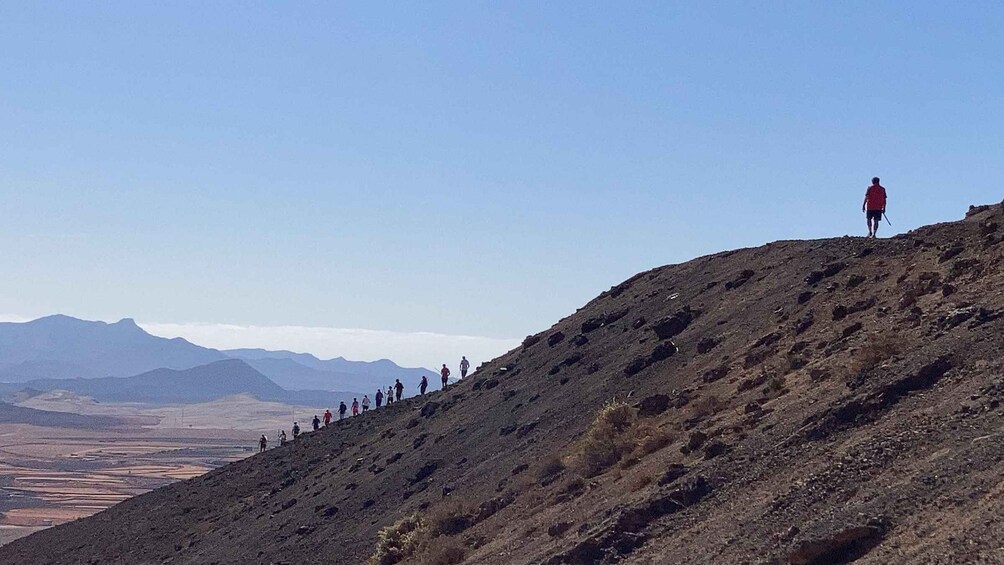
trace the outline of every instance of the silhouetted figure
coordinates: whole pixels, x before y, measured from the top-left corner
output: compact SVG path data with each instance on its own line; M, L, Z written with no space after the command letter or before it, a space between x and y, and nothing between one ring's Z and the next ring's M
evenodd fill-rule
M467 360L465 356L462 356L462 361L460 362L461 378L466 378L470 365L469 361Z
M358 400L354 398L353 402L351 407L353 416L357 416L359 413L359 404Z
M326 409L323 416L323 422L325 427L327 427L330 423L332 419L332 414L330 410Z
M317 431L320 427L320 422L321 424L320 418L316 415L315 414L312 420L312 425L313 431Z
M868 238L873 238L877 237L877 231L882 219L883 214L885 213L887 200L886 191L880 184L880 180L877 176L872 179L872 185L868 187L862 207L862 211L866 213L866 219L869 231Z
M420 394L423 395L425 394L428 386L428 382L427 378L424 374L421 379L419 389L420 387Z
M388 386L387 392L385 398L388 406L392 403L394 399L393 388L392 386Z
M284 430L280 430L279 435L278 434L280 446L284 446L287 440L287 438L286 434Z
M343 419L344 418L347 411L347 407L343 400L342 402L341 400L338 410L339 414L339 420Z
M262 434L260 439L259 442L260 452L264 452L266 450L267 446L267 438L265 434Z
M447 387L448 379L450 375L450 371L444 363L440 372L442 381L442 388L444 391Z
M404 385L397 378L394 386L396 394L395 396L395 400L400 401L402 397L403 389L404 391Z
M368 395L364 395L364 397L361 404L362 408L363 413L364 412L368 411L368 410L370 406L370 401L368 397Z
M298 424L298 422L294 422L292 429L293 436L294 440L299 436L300 432L300 428Z
M375 395L375 400L376 406L377 408L381 407L383 401L384 395L382 391L382 389L378 389Z

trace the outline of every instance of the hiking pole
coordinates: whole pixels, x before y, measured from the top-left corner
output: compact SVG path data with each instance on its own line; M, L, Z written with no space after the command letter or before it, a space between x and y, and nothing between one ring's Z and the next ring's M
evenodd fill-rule
M892 226L891 221L889 221L888 216L883 211L883 216L886 220L889 225Z

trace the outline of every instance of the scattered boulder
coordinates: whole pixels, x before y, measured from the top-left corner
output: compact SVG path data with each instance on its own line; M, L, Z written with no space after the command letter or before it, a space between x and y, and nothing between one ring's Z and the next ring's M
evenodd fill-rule
M677 346L671 341L665 341L657 345L650 356L651 362L654 363L669 358L678 352Z
M571 342L577 347L581 347L589 343L589 339L585 335L579 334L574 337Z
M725 286L726 290L734 289L740 287L750 280L756 273L752 270L746 269L741 272L736 278L730 281L726 282Z
M541 339L539 335L532 335L525 338L522 343L522 349L526 349L532 346L540 341Z
M714 382L723 378L730 372L730 366L726 365L722 365L705 371L702 376L702 381L706 383Z
M593 331L603 326L603 318L590 318L581 324L581 333L585 334Z
M864 526L849 527L827 537L803 541L798 545L797 549L788 555L785 561L786 565L827 565L841 563L849 563L858 559L868 553L881 542L885 534L886 527L876 520Z
M671 399L670 396L663 394L656 394L645 398L638 404L638 415L641 417L651 417L663 413L669 408Z
M422 408L420 412L421 417L430 418L436 413L440 406L440 403L435 401L430 401L425 404Z
M797 303L800 305L804 304L810 301L814 297L815 293L811 291L804 291L799 294L797 298Z
M843 305L838 305L833 308L832 313L832 321L838 321L842 320L847 317L848 311L847 307Z
M548 337L547 342L548 346L552 347L562 342L565 338L565 334L559 331L553 333Z
M700 311L692 309L688 306L669 316L663 318L653 323L652 327L654 331L659 339L669 339L681 333L700 315Z
M647 323L647 321L645 317L639 317L633 322L631 327L634 329L639 329Z
M867 278L859 274L849 275L846 284L848 288L855 288L860 285L867 281Z
M716 347L720 344L720 338L714 337L705 337L700 340L697 345L697 354L703 354L707 353Z
M688 468L682 464L676 463L671 463L662 477L658 481L658 486L663 486L671 484L687 474Z
M946 249L939 255L938 260L939 263L943 263L948 261L954 258L962 253L966 249L960 244L956 244Z

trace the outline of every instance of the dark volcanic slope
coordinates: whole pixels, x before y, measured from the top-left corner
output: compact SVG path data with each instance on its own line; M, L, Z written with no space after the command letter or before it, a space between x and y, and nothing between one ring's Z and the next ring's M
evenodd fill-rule
M999 206L973 211L965 221L929 227L889 240L841 239L779 243L706 257L633 276L445 393L400 403L199 477L131 499L93 517L47 530L0 548L2 563L361 563L372 553L379 528L415 511L428 518L453 505L468 510L435 545L463 546L467 563L847 563L952 563L997 561L1004 524L999 519L1004 481L1002 330L1004 326L1004 210ZM666 439L583 481L574 467L548 475L545 462L555 456L569 457L599 408L613 397L641 406L645 424Z

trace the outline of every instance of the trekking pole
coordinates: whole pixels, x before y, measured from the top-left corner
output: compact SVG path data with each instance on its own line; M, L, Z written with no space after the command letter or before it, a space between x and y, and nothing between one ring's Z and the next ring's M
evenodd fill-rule
M889 221L888 216L883 211L883 216L886 220L889 225L892 226L891 221Z

